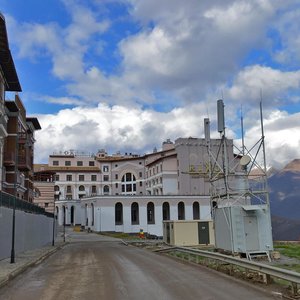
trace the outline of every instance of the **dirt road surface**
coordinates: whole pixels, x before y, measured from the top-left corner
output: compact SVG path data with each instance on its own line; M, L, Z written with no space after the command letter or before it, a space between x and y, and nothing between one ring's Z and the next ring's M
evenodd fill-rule
M12 281L5 287L0 290L0 300L67 300L80 299L84 300L105 299L137 299L141 300L154 299L181 299L220 299L224 300L243 299L274 299L273 297L253 288L247 284L219 274L204 267L191 265L142 249L131 246L126 246L119 241L108 240L104 239L99 240L95 236L89 242L89 238L79 239L74 238L70 243L61 250L57 252L41 264L30 269Z

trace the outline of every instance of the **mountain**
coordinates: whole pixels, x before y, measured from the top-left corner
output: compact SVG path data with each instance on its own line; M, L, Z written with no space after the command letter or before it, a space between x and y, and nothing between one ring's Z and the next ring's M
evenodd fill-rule
M272 173L272 175L268 177L268 182L270 194L270 201L272 220L273 234L275 240L300 240L300 159L295 159L289 163L281 170Z

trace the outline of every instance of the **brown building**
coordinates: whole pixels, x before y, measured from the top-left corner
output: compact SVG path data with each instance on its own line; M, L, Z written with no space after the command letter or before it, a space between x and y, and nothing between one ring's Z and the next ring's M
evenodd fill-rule
M3 153L4 141L7 136L7 118L5 106L5 91L21 92L21 88L17 74L11 54L9 47L8 41L5 21L4 17L0 12L0 180L2 183L3 171ZM0 185L0 189L2 189L2 185Z
M5 101L5 105L8 118L7 125L7 137L4 143L4 160L3 158L4 173L2 187L5 192L9 193L29 202L33 202L34 191L33 182L33 173L34 141L35 143L34 134L35 131L41 129L40 125L37 118L30 118L26 117L26 110L19 96L15 95L15 101Z

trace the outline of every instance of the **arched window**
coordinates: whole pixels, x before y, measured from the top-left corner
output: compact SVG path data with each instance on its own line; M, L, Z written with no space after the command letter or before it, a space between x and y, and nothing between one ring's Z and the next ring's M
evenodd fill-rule
M82 185L79 186L79 191L85 191L85 187Z
M178 220L185 220L185 207L184 202L179 202L178 205Z
M131 209L131 222L134 226L135 225L139 224L139 208L138 203L134 202L133 204L132 202Z
M75 207L73 206L71 206L71 225L75 225L74 221L75 211Z
M150 224L155 224L155 209L154 204L153 202L149 202L147 205L147 223Z
M91 212L92 218L91 222L92 220L91 225L94 226L94 205L95 204L91 203Z
M85 212L86 226L88 226L88 206L89 205L85 204Z
M168 202L164 202L162 207L163 213L163 220L170 220L170 207Z
M105 195L109 195L109 190L110 192L109 185L108 187L107 185L103 187L103 194Z
M115 225L122 225L123 223L123 207L122 203L118 202L117 204L116 202L115 209Z
M200 209L199 202L194 202L193 205L193 219L195 220L199 220L200 218Z
M57 192L61 191L60 190L59 186L57 185L54 186L54 191Z
M122 185L122 194L124 195L128 194L129 195L136 194L136 176L129 172L122 176L122 181L121 179Z

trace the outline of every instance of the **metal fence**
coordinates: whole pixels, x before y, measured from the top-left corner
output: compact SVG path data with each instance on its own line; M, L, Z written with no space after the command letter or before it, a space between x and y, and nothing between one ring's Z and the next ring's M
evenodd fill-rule
M0 191L0 206L3 206L8 208L15 209L31 213L38 214L47 215L45 216L53 218L53 213L48 213L50 212L45 211L45 209L29 202L23 200L7 193Z
M184 247L169 247L171 248L161 249L156 252L180 252L192 256L203 257L224 263L237 266L245 269L261 273L266 275L266 283L269 283L269 278L272 277L278 278L287 281L291 283L292 291L293 295L298 295L298 286L296 286L300 284L300 273L284 269L279 268L265 264L251 261L222 254L218 253L201 250L188 248ZM191 257L188 257L189 261L192 261Z

